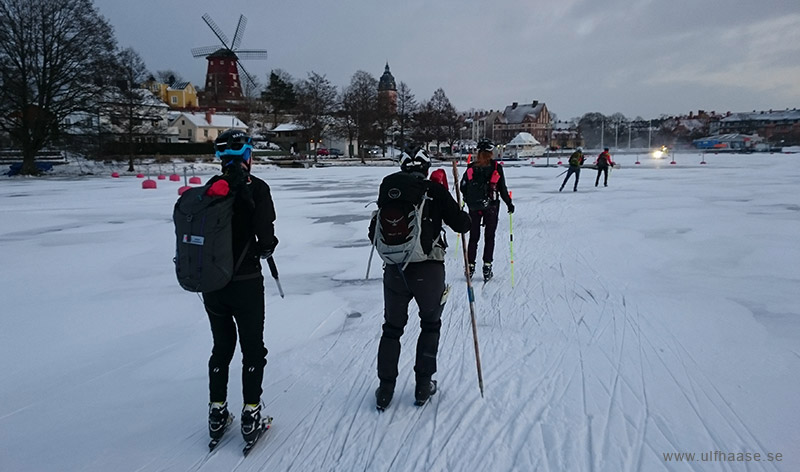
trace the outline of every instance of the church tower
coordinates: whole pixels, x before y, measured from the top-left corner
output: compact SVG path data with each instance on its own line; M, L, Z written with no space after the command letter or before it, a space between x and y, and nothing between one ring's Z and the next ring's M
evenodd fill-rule
M378 90L378 95L379 101L387 104L392 115L396 113L397 105L397 89L395 79L391 73L389 65L387 60L384 72L379 81Z

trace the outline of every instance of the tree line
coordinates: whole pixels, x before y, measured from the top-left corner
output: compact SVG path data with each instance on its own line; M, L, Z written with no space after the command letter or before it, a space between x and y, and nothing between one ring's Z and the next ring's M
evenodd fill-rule
M296 80L288 73L279 69L270 73L268 83L261 95L263 110L273 124L278 124L282 118L288 116L307 130L310 139L317 141L333 137L345 139L349 144L358 143L361 155L368 146L378 146L384 149L390 145L402 149L409 142L447 144L451 147L458 138L463 121L442 88L437 89L429 99L419 103L406 82L399 82L395 98L387 93L378 93L379 81L370 73L360 70L354 73L349 84L339 90L324 75L311 71L304 80Z
M109 22L101 16L91 0L0 0L0 134L11 140L9 144L21 150L23 159L22 174L37 174L35 155L48 145L69 143L71 135L64 129L66 118L77 115L85 117L81 124L89 133L79 133L79 148L98 150L112 145L129 151L129 168L133 169L134 137L149 134L158 135L166 130L159 129L157 104L146 101L141 85L151 76L137 52L131 48L119 48ZM290 114L317 140L335 136L357 142L362 149L368 145L386 146L390 144L401 147L410 140L453 144L459 116L442 89L438 89L429 100L419 103L407 85L401 82L398 88L396 104L377 93L378 81L369 73L360 70L354 74L349 85L339 90L322 74L310 72L304 80L296 80L286 73L276 69L271 74L262 95L258 84L248 84L244 94L260 99L252 111L272 114L274 124L282 114ZM179 78L171 71L159 71L159 80L172 82Z

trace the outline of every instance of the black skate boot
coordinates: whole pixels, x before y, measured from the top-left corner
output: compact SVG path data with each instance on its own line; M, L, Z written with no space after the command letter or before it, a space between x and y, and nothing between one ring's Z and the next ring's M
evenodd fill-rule
M376 390L375 394L376 398L376 406L378 411L384 411L390 404L392 400L393 396L394 389L394 385L387 382L381 382L380 386Z
M209 434L211 438L211 442L209 444L209 448L212 449L217 445L229 426L233 421L234 417L229 412L227 408L227 402L211 402L209 405L209 418L208 422L209 428Z
M270 415L262 417L261 412L261 403L258 404L245 404L242 412L241 427L242 434L246 444L242 450L246 457L266 431L270 429L273 419Z
M437 383L435 380L426 379L417 381L415 392L415 406L421 406L425 404L431 396L435 394L437 390Z
M484 263L483 268L483 273L484 281L487 282L493 277L492 267L492 263Z
M241 431L245 442L250 443L255 441L260 433L261 423L261 405L260 404L246 404L243 409L241 420Z
M472 279L473 276L475 271L475 263L470 263L469 262L468 267L469 278Z

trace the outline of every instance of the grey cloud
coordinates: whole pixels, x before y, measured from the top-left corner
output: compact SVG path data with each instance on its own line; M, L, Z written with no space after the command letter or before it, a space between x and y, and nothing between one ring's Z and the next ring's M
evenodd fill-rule
M215 38L199 17L206 11L231 35L241 12L250 19L242 46L269 49L268 61L247 63L248 70L266 81L266 73L278 67L301 79L311 70L327 75L334 84L344 87L357 69L379 76L387 59L397 80L406 82L420 100L429 99L435 89L442 86L456 107L498 109L513 101L542 100L563 119L593 111L648 116L686 112L698 108L724 110L796 107L800 98L796 77L800 61L800 3L796 1L625 1L621 0L513 1L444 0L436 1L410 0L405 2L354 0L277 2L245 1L220 7L220 3L204 0L194 2L190 13L174 2L97 0L99 10L115 27L120 44L138 50L151 70L173 68L195 83L203 84L205 61L191 58L190 48L213 43Z

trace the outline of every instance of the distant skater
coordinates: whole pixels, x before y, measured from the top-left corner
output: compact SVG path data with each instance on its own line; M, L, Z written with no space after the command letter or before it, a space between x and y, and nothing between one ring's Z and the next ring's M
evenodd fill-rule
M609 152L609 148L605 147L603 152L599 154L596 162L597 168L597 175L595 185L596 188L598 186L601 173L605 174L604 175L604 187L608 187L608 180L609 166L614 166L611 156Z
M585 161L585 157L583 153L582 147L578 147L571 155L568 162L569 164L568 170L559 190L562 191L572 174L575 174L575 180L573 190L576 193L578 185L581 167Z
M500 203L501 198L505 204L509 214L513 213L515 208L507 187L503 167L497 160L493 159L494 144L488 139L483 139L477 144L478 152L477 159L469 164L461 180L460 187L464 200L468 207L471 220L468 248L468 269L470 278L474 275L479 241L481 236L481 227L484 226L484 245L482 257L483 265L482 269L484 281L490 280L493 276L493 256L495 244L495 236L498 224Z

